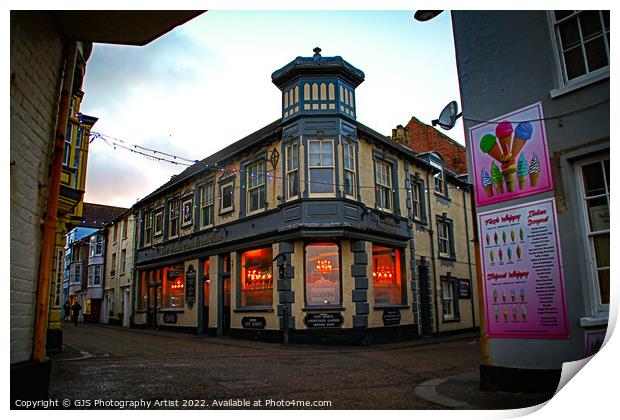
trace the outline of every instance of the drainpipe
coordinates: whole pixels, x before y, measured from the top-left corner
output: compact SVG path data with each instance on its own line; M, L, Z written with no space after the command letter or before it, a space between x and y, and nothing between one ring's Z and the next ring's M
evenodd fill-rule
M435 335L439 335L438 305L437 298L437 288L436 261L434 247L434 235L432 213L431 190L428 174L426 176L426 183L428 204L429 228L429 234L431 249L431 256L433 271L433 302L435 321Z
M466 233L466 246L467 250L468 266L470 282L470 296L471 304L472 324L472 328L476 328L476 323L474 303L474 297L471 288L473 285L473 280L471 262L471 256L469 236L468 218L467 211L467 202L466 204L467 196L464 188L463 190L463 199L464 217ZM474 236L471 240L475 242L477 236L475 232L473 232ZM474 216L474 214L471 215Z
M77 45L74 41L65 46L66 55L64 74L60 96L59 110L53 146L51 153L51 165L47 196L47 204L43 228L43 233L41 245L41 256L38 277L33 344L33 362L42 363L45 358L46 337L49 311L51 270L57 225L57 214L60 190L60 183L62 168L63 153L70 101L72 94L73 79L77 53Z

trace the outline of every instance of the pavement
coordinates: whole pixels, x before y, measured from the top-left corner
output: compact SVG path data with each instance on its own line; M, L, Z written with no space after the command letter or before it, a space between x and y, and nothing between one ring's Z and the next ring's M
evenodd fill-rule
M331 409L495 410L530 407L546 402L553 394L535 394L480 391L478 370L479 350L478 332L420 339L406 342L358 347L320 345L268 343L163 331L141 330L81 323L79 327L65 324L65 344L61 353L51 355L52 367L51 397L75 400L94 398L122 399L128 396L152 400L165 396L169 398L185 398L191 397L223 400L231 398L263 399L268 398L326 400L332 401Z

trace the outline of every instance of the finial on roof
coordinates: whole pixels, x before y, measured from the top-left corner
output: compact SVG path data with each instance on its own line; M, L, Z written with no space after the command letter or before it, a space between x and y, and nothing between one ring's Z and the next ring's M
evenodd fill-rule
M316 47L313 50L314 54L313 59L315 61L317 61L321 59L321 53L320 55L321 49L322 48Z

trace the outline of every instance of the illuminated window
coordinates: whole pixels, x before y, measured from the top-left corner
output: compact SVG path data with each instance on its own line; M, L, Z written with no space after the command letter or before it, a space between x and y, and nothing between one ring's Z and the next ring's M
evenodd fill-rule
M286 169L287 173L287 198L290 198L299 196L299 175L298 177L299 148L297 143L291 144L286 147L286 159L287 165Z
M312 140L308 142L309 148L309 161L308 161L310 180L310 193L334 193L334 171L333 148L333 140Z
M339 248L337 244L333 243L312 243L305 246L305 304L311 306L339 306L341 303L341 281Z
M377 208L388 211L392 210L393 193L392 188L392 167L389 163L379 160L375 160L376 195Z
M243 252L241 259L241 293L240 306L244 307L265 306L272 306L273 302L273 275L272 270L273 264L272 247Z
M402 272L400 250L397 249L373 245L372 252L372 275L374 291L375 304L383 304L390 305L403 304Z
M201 208L200 219L200 226L203 227L208 226L213 224L214 218L214 183L210 183L201 187L200 188L200 204Z
M183 264L177 264L163 269L163 281L162 285L163 289L163 308L184 308L184 302L185 290L184 271Z
M247 167L246 171L247 177L248 212L248 213L265 208L266 194L265 171L265 162L261 161Z
M355 146L352 144L344 144L343 147L344 176L344 192L346 196L355 197L355 179L356 175L355 154Z
M179 233L180 209L180 200L176 199L169 202L169 227L168 236L170 239L178 237Z

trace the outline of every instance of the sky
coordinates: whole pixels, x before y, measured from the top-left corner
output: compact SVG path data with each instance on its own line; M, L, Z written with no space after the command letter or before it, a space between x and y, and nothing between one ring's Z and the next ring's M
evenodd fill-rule
M451 100L460 101L450 14L445 12L429 22L421 23L413 19L413 11L208 11L143 47L95 44L87 64L81 113L99 118L92 131L124 141L128 145L139 145L196 161L210 155L281 117L280 91L271 81L271 74L299 56L312 56L314 47L321 47L323 56L340 56L365 73L366 79L356 90L357 120L387 136L399 124L405 125L413 115L429 124ZM184 166L153 160L109 144L96 137L90 144L85 201L118 206L129 207L183 170ZM461 120L446 134L462 144L464 135Z

